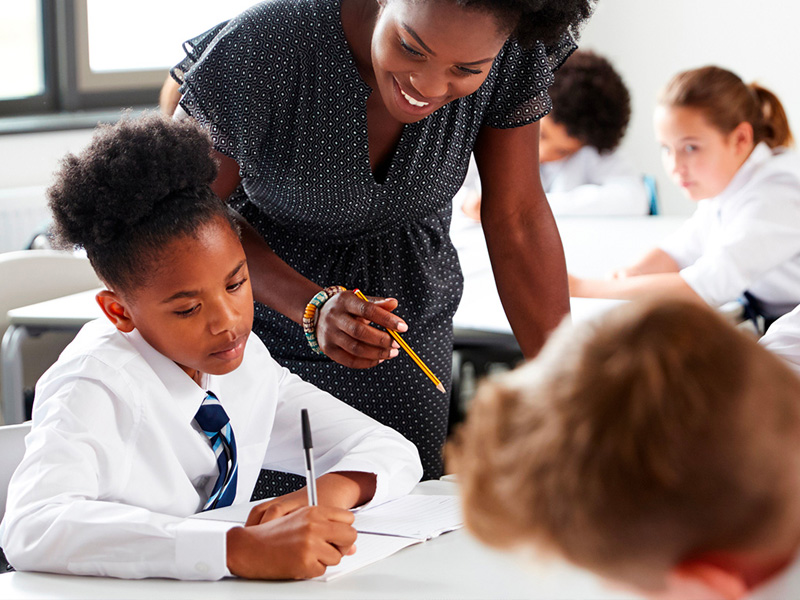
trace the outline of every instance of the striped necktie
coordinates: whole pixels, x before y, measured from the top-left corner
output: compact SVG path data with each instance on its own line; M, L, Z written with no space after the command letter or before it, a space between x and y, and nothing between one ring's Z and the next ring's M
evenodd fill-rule
M203 510L207 510L231 505L235 497L237 484L237 458L235 438L227 415L216 396L209 391L196 415L195 420L208 438L217 460L219 475L209 498L205 504Z

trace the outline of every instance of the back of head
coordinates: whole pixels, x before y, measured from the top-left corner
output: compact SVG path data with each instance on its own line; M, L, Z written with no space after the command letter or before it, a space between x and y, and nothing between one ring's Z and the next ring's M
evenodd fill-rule
M691 302L631 303L611 313L598 323L565 328L555 333L539 357L529 365L481 385L454 452L463 491L467 524L484 541L501 546L525 544L542 548L608 577L649 587L686 556L707 551L745 549L769 539L780 526L800 487L800 383L781 361L705 307Z
M658 103L667 107L684 107L697 109L702 111L707 121L724 134L729 134L741 123L746 122L752 124L755 143L764 142L771 148L794 145L793 137L785 111L779 99L770 91L754 83L747 85L734 73L716 66L708 66L682 72L673 77L661 93Z
M550 115L554 121L563 125L569 136L578 139L585 145L591 146L602 152L612 151L619 145L626 131L631 115L630 94L621 77L607 59L590 51L576 51L555 74L555 81L548 91L553 103L553 110Z
M130 292L145 280L148 269L168 242L182 235L192 235L202 225L216 217L226 218L235 227L226 207L208 187L218 173L209 136L190 121L173 121L154 112L138 118L125 117L113 126L99 126L88 147L79 154L65 157L55 183L48 191L50 207L54 215L56 238L62 247L84 247L99 277L108 285Z

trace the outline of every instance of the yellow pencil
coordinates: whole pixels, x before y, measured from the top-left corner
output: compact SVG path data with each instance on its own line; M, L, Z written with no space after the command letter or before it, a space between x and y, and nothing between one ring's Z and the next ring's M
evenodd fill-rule
M400 346L412 359L431 380L439 391L443 393L447 393L441 382L413 350L400 336L396 331L387 329L387 331L397 342ZM359 289L355 289L354 292L358 297L366 302L370 302L367 298Z

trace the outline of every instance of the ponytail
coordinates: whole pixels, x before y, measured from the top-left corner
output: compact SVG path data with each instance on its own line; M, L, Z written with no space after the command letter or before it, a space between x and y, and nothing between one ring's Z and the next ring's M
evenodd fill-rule
M750 83L749 87L755 96L760 107L761 121L758 128L760 132L755 133L755 141L763 141L768 144L771 149L782 146L789 147L794 144L793 136L789 124L787 116L782 104L775 94L755 83Z
M785 111L779 99L770 91L756 84L747 85L736 75L730 71L714 66L709 66L679 73L669 82L660 95L659 103L664 106L695 108L702 111L707 121L727 136L742 122L749 122L753 129L754 143L764 142L771 148L793 145L793 138Z

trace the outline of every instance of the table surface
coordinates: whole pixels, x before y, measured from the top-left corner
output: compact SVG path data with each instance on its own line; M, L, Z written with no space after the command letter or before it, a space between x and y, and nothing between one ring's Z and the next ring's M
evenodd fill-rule
M292 599L307 598L342 599L389 599L394 598L481 599L497 598L510 599L525 598L618 600L629 597L608 589L594 576L558 561L549 561L496 551L483 546L462 529L404 549L389 557L329 582L311 581L261 582L231 579L214 582L187 582L163 579L131 580L19 572L0 575L0 599L59 598L104 599L112 597L134 599L168 598L172 599L233 598L240 600L255 598ZM419 483L415 493L456 493L455 484L439 481Z

